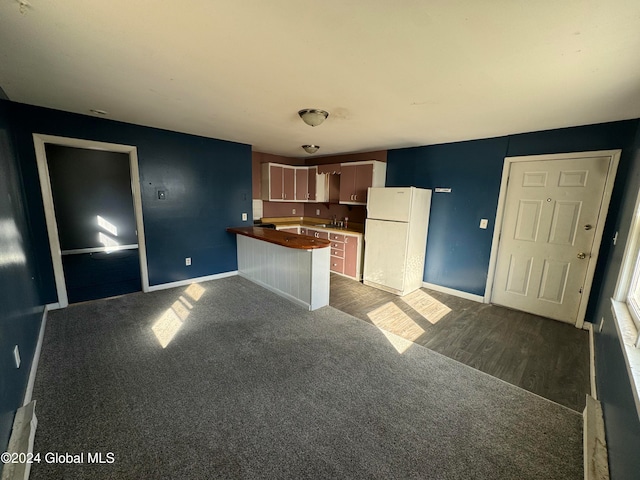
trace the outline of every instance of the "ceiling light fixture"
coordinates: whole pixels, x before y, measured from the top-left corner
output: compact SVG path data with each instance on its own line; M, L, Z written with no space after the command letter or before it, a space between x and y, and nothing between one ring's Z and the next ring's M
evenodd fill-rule
M302 147L307 153L312 154L317 152L320 147L316 145L302 145Z
M324 120L328 117L329 113L323 110L315 109L303 109L298 112L299 115L305 123L313 127L320 125Z

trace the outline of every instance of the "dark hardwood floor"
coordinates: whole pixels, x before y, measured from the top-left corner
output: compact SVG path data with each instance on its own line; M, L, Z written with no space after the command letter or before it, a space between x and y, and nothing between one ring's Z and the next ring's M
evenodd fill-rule
M590 393L588 332L557 321L498 306L483 304L423 288L403 298L332 273L331 278L330 305L387 331L524 389L580 412L585 408L585 394ZM401 353L410 343L400 341L401 345L395 348ZM398 338L390 335L390 342Z

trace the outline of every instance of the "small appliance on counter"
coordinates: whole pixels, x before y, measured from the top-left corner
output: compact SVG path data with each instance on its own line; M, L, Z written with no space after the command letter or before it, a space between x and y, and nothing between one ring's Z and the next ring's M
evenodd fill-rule
M412 187L388 187L384 188L368 188L367 217L365 224L365 247L363 281L364 284L402 296L416 290L422 286L431 198L431 190Z

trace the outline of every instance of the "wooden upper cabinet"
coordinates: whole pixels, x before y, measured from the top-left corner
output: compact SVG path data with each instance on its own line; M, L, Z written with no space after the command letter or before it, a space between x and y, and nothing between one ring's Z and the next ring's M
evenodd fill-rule
M369 187L384 187L386 176L386 162L371 161L369 162L361 162L345 163L341 164L340 185L340 203L351 204L367 204L367 191Z
M281 166L268 164L268 177L269 191L267 192L270 200L282 200L284 192L283 176L283 172L284 168Z
M308 168L304 167L300 168L295 168L295 200L300 201L306 201L308 196Z
M317 167L311 167L307 169L307 184L308 186L307 191L308 195L307 196L307 200L311 202L316 201L317 171Z
M385 187L386 163L377 161L366 161L340 164L340 174L319 174L319 169L316 165L310 167L268 163L262 164L262 199L269 201L298 202L336 202L357 205L366 205L368 187Z
M266 163L262 165L262 190L261 199L269 201L295 201L295 167L281 164Z
M357 166L353 165L343 165L341 169L340 180L340 197L339 199L340 203L352 203L354 202L356 175Z
M287 201L291 201L295 200L295 168L286 166L283 169L283 200Z

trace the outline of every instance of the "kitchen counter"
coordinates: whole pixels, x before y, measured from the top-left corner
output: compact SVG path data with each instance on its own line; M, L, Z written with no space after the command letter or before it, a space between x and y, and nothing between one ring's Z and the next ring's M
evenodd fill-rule
M364 224L349 222L349 227L347 228L330 225L330 220L320 220L310 217L272 217L270 218L262 218L261 222L275 224L277 228L286 227L297 227L295 226L310 228L314 228L331 231L338 231L344 233L363 234L364 230Z
M226 230L231 233L235 233L241 235L290 248L307 250L328 247L332 243L328 240L320 239L266 228L256 227L230 227Z
M314 310L329 305L330 256L330 241L298 234L257 227L231 227L226 230L236 235L237 247L238 274L247 279L310 310Z

